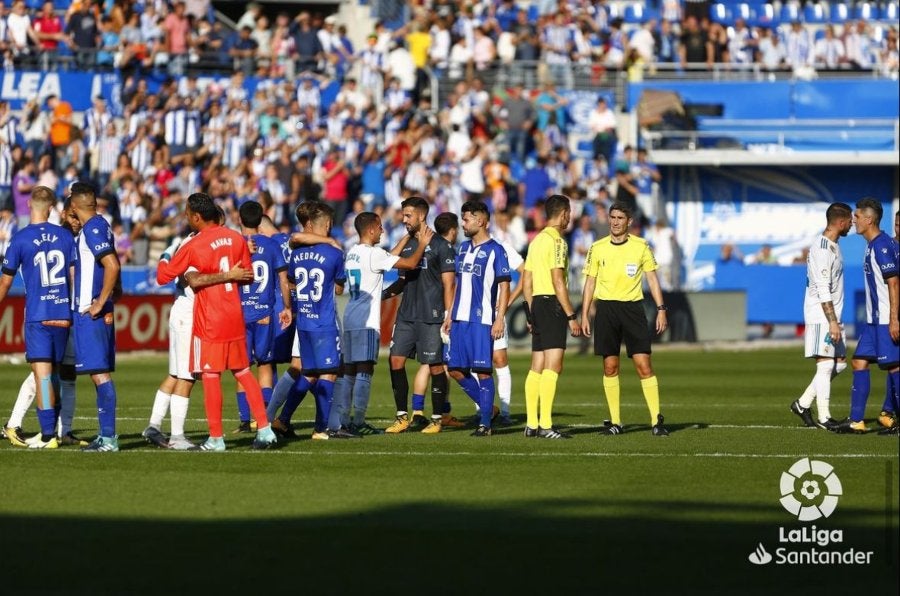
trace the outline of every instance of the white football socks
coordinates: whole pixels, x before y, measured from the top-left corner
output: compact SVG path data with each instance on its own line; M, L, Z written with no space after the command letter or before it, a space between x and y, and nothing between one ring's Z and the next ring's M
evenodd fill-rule
M22 426L24 417L32 405L36 395L36 386L33 374L29 373L21 385L12 411L7 426L13 428L17 428Z

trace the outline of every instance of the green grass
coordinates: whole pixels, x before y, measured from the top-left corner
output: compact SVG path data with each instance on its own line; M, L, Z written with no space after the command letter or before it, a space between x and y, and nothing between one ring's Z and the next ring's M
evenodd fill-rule
M470 438L467 431L370 437L357 441L310 442L311 399L298 412L300 438L273 452L251 452L249 435L228 435L228 454L166 452L150 448L139 438L166 362L160 357L122 358L116 375L121 453L33 452L0 446L0 530L6 544L0 560L4 593L26 589L28 593L271 592L286 590L461 593L510 592L749 594L776 591L835 593L861 587L874 594L897 593L898 441L873 434L846 437L800 427L787 406L809 381L814 368L793 348L738 352L662 351L653 356L671 437L650 437L647 412L633 370L622 372L624 436L603 438L594 432L607 414L597 358L571 354L559 384L555 422L576 434L571 441L536 441L522 437L525 356L512 357L516 426L487 439ZM802 456L832 464L844 487L836 512L816 527L843 530L843 544L819 550L873 550L871 566L753 566L746 558L759 543L774 554L780 530L804 527L779 505L781 473ZM375 375L370 421L385 426L394 411L384 362ZM25 371L24 366L0 365L0 413L6 416ZM86 436L95 431L92 388L80 378L77 430ZM834 382L832 410L836 418L847 413L850 376L845 373ZM193 439L205 437L199 386L187 426ZM870 415L875 416L883 398L884 374L873 371ZM471 414L469 401L455 388L451 390L455 415ZM234 399L226 399L226 426L236 425ZM31 413L25 430L37 430Z

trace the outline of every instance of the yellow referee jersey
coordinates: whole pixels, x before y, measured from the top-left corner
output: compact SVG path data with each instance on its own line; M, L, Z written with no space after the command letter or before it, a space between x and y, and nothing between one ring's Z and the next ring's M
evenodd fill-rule
M613 243L610 235L593 243L586 257L584 268L584 275L596 278L596 284L594 294L594 299L629 302L643 300L642 282L644 271L655 271L658 267L649 244L642 238L629 234L625 241L619 244Z
M566 286L568 285L568 245L555 228L546 226L534 239L529 246L524 268L532 274L533 296L549 295L554 297L555 293L550 270L558 268L562 269Z

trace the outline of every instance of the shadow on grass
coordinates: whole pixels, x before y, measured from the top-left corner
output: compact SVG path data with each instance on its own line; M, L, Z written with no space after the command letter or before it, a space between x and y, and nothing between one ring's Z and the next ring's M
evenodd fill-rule
M778 525L772 523L666 520L660 513L671 509L673 503L623 500L603 503L599 514L596 502L561 498L502 507L447 505L419 502L336 515L276 519L200 521L86 518L18 517L0 515L0 530L7 539L1 563L4 592L81 594L190 593L274 593L298 590L322 593L392 593L481 594L497 592L600 594L758 594L790 589L791 595L852 592L863 582L868 594L898 593L896 539L890 544L885 529L863 525L863 517L872 512L842 508L840 524L819 524L826 528L843 530L844 542L830 547L794 545L799 550L874 550L869 566L815 565L752 565L747 557L761 543L773 555L778 547ZM730 506L680 502L676 505L688 520L733 513L748 518L771 510L770 506L734 509ZM278 492L274 489L246 507L278 509Z

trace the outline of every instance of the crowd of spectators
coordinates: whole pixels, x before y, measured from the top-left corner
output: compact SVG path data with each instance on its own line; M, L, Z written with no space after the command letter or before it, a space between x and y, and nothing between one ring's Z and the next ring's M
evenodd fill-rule
M606 210L613 199L629 202L638 214L636 231L666 245L656 249L676 253L658 193L661 176L644 151L620 146L615 113L602 92L587 122L593 142L587 154L574 154L566 89L575 75L597 77L607 68L626 68L635 52L650 52L651 61L676 60L695 26L714 27L690 16L681 24L680 4L666 3L660 30L653 18L630 33L610 14L607 2L541 2L536 12L509 0L493 3L412 5L408 23L393 31L378 22L361 48L354 48L335 15L277 13L272 19L251 2L231 33L209 17L209 2L146 3L77 1L61 16L49 2L29 19L24 2L15 1L10 15L0 17L0 46L9 64L26 66L65 59L74 68L116 68L121 72L123 114L115 118L99 96L84 114L74 114L64 97L34 98L17 114L0 102L0 235L28 214L24 201L32 184L49 185L61 198L72 181L90 179L101 193L100 211L113 221L123 263L152 266L173 235L183 232L183 198L201 189L221 203L234 227L239 203L259 200L279 227L295 228L294 207L303 200L322 199L336 207L336 229L350 246L356 241L352 219L362 209L380 211L386 228L384 243L391 246L404 231L397 207L404 196L420 193L433 204L431 215L456 211L467 198L482 198L494 213L492 233L524 251L530 238L543 227L542 200L557 191L573 197L573 256L590 240L606 233ZM454 82L451 90L437 105L433 104L425 69ZM229 77L202 85L192 67L214 60ZM502 79L481 76L490 68L509 75ZM245 83L250 74L259 78L253 93ZM150 86L150 73L164 82ZM678 286L677 271L668 286Z
M659 0L640 10L640 18L622 19L623 7L632 4L595 0L523 2L519 0L435 1L409 3L410 20L398 32L382 27L374 32L376 49L385 54L392 39L400 38L407 44L417 68L429 67L435 74L459 78L491 69L520 78L529 87L549 73L558 85L571 87L577 76L597 80L604 69L628 70L631 77L640 77L645 69L667 64L691 68L709 68L715 63L737 65L759 64L768 69L879 69L896 74L898 67L897 26L863 19L835 23L801 23L799 12L787 22L770 21L763 14L749 22L741 16L723 18L704 1ZM232 31L212 16L209 0L173 2L126 0L74 0L65 11L57 11L52 0L32 10L36 3L14 0L8 10L0 3L0 48L8 65L41 65L48 68L155 69L179 76L193 67L207 69L238 68L246 75L289 77L310 69L341 77L362 52L356 52L344 26L333 16L281 11L271 17L252 1Z

